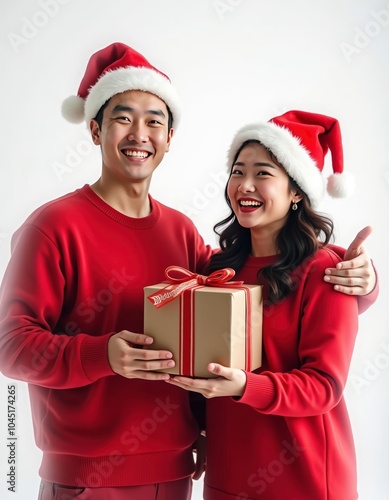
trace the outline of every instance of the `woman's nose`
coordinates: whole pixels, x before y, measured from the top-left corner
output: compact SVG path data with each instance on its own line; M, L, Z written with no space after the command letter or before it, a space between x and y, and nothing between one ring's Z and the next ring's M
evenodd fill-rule
M252 180L248 178L244 179L243 179L238 188L239 191L243 193L246 192L251 192L255 191L255 186Z

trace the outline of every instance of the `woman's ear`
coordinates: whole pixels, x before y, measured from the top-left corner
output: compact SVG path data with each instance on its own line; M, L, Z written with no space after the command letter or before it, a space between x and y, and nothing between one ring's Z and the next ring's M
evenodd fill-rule
M292 192L293 202L299 203L297 202L299 202L304 198L303 194L299 191L294 189Z

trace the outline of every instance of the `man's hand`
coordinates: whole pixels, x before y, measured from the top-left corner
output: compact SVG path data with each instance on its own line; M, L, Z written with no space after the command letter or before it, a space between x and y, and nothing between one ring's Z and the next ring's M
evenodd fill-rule
M200 479L206 468L206 439L205 434L202 433L197 440L194 445L194 451L196 455L195 471L192 476L192 479L196 480Z
M169 368L173 367L175 363L172 359L172 353L168 351L146 349L153 341L152 337L124 330L111 336L108 343L108 360L111 367L114 372L126 378L134 378L150 380L168 380L171 376L166 373L159 373L155 371L162 368Z
M344 260L336 265L336 268L326 268L324 280L334 285L335 290L350 295L366 295L374 289L376 282L376 275L370 258L367 252L362 246L367 237L371 234L373 230L369 225L359 232L348 248L344 256Z

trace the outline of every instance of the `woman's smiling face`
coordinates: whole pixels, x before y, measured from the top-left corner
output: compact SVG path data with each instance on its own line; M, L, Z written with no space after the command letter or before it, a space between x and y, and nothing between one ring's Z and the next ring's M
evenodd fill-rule
M244 227L254 230L268 228L271 232L278 231L285 225L291 205L293 199L301 199L291 187L289 177L284 169L272 160L269 151L260 144L253 142L243 147L232 167L227 190L233 210L240 224Z

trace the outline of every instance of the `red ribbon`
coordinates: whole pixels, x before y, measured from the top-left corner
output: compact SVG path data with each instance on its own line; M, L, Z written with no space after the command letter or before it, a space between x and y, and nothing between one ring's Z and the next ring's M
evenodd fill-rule
M199 286L230 287L241 286L244 281L229 281L235 274L234 270L230 268L225 268L213 272L208 276L204 276L200 274L194 273L180 266L170 266L166 268L165 273L167 280L170 284L147 297L157 309L170 302L182 294L186 290L195 288ZM172 273L179 274L175 278Z

